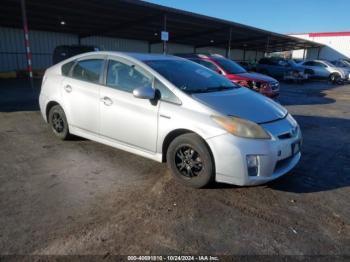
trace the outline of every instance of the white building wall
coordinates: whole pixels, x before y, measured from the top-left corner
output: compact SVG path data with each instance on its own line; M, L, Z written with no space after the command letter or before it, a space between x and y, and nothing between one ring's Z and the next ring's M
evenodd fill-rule
M313 34L297 34L292 36L312 41L326 45L326 46L321 48L319 55L319 59L335 60L341 58L350 58L350 36L313 36ZM318 55L318 48L311 48L307 50L306 59L317 59ZM292 53L293 58L300 58L300 50L297 50Z
M292 58L299 59L303 59L304 57L304 49L299 49L297 50L293 50L292 53Z

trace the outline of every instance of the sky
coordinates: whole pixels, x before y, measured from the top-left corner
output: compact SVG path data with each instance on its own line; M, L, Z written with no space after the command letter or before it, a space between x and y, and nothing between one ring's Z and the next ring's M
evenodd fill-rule
M280 33L326 32L341 31L350 31L350 0L146 0L149 2L215 17L240 23Z

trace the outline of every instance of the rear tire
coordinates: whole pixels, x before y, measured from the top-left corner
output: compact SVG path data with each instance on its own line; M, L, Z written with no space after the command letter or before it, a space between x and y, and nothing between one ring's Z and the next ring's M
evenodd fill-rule
M48 116L48 121L51 128L53 132L56 136L62 140L67 140L71 138L73 136L69 133L69 129L67 120L64 111L60 105L54 105L50 110Z
M187 133L177 137L171 142L167 151L167 163L170 170L175 179L188 186L195 188L201 188L207 185L213 181L215 176L215 168L213 159L211 155L210 150L204 140L194 133Z

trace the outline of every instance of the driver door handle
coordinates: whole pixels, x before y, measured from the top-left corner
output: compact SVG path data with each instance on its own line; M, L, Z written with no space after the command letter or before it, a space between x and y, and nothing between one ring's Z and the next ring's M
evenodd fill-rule
M105 96L106 97L101 98L101 101L107 106L109 106L113 104L112 98L111 100L110 98Z
M69 85L65 85L67 86L64 86L65 91L68 93L72 92L72 87Z

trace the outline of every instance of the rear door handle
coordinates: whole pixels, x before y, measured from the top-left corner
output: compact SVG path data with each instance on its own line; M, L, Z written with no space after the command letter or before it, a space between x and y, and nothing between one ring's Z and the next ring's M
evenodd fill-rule
M112 98L111 100L110 98L105 96L106 97L101 98L101 101L107 106L109 106L113 104Z
M67 86L64 86L65 91L68 93L72 92L72 87L69 85L65 85Z

